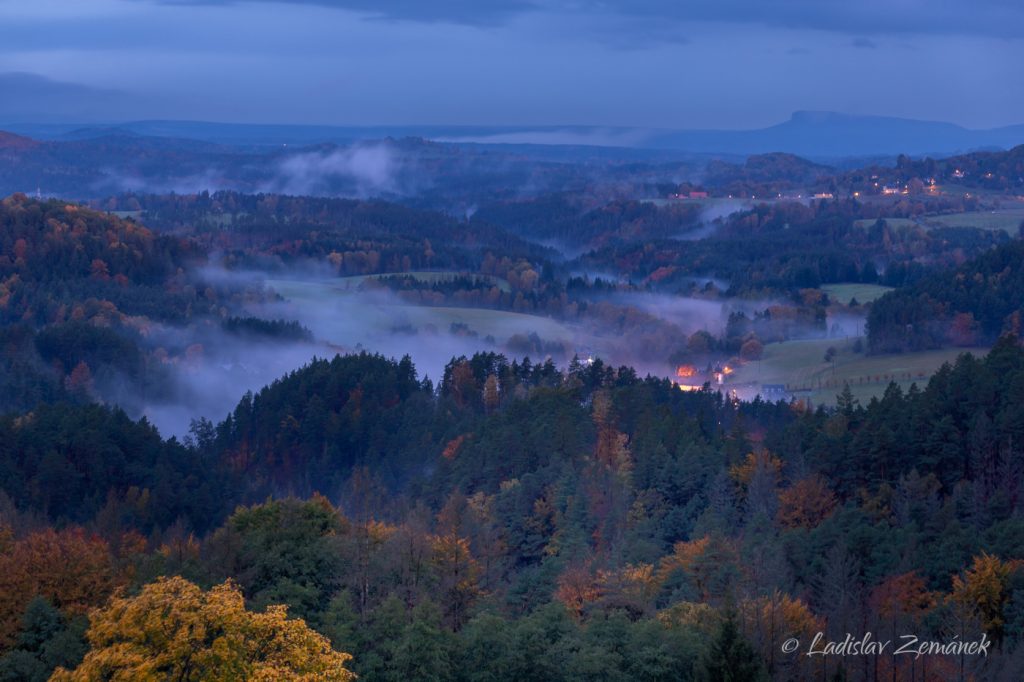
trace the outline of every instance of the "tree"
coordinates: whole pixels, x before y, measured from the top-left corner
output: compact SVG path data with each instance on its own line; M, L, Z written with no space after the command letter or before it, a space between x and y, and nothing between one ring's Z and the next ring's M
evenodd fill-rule
M69 621L43 597L36 597L29 603L22 620L22 629L18 636L17 647L0 657L0 682L45 682L57 666L75 666L81 661L88 648L84 640L85 624L84 616Z
M97 258L92 260L91 265L91 276L96 279L103 280L109 279L109 267L105 261Z
M468 541L452 532L431 537L432 553L432 565L437 576L439 592L443 599L447 624L454 630L458 630L466 620L468 611L474 600L480 592L477 581L478 567L470 552Z
M512 647L511 639L513 623L493 613L482 613L470 620L460 634L460 641L458 669L462 672L464 679L474 682L501 682L509 678Z
M594 575L588 562L570 564L559 577L554 597L563 604L577 618L581 618L586 606L600 597L600 592Z
M1009 589L1010 578L1014 572L1020 569L1024 561L1018 560L1005 562L994 556L983 553L974 558L973 566L961 575L954 575L951 593L949 597L955 606L978 618L982 627L993 639L998 647L1002 642L1006 620L1004 611L1010 596Z
M969 312L954 315L948 334L950 342L955 346L966 347L976 345L977 339L978 325L973 314Z
M87 398L91 397L95 392L91 370L85 360L79 362L65 380L65 387L70 393Z
M338 536L350 526L324 497L317 496L307 502L295 499L273 500L260 505L238 508L223 527L216 532L208 544L219 565L221 578L235 578L246 595L257 607L274 603L286 603L301 617L312 618L328 604L330 598L338 587L341 561L337 545Z
M13 639L26 608L35 595L42 595L57 607L69 614L84 614L89 608L100 605L116 587L118 580L114 573L113 562L107 543L98 538L87 536L81 528L69 528L61 531L48 529L34 533L11 544L10 548L0 552L0 647L10 643Z
M814 528L830 515L836 505L837 501L827 482L822 476L816 474L802 479L780 493L777 519L782 526L789 528Z
M728 613L719 628L701 662L699 679L715 682L754 682L765 678L762 663L752 646L741 636L734 613Z
M934 595L929 591L923 579L913 571L888 577L872 589L869 602L873 611L879 618L881 623L888 626L888 635L894 642L901 633L913 632L921 627L922 618L936 605ZM890 665L897 669L899 662L896 655L891 652Z
M744 632L750 633L752 643L758 650L762 660L766 662L769 674L776 678L781 670L787 670L790 678L797 678L796 670L802 661L800 656L779 657L781 646L785 640L794 637L801 641L809 641L822 627L822 622L814 616L804 602L778 590L774 590L770 594L742 602L738 616L744 621Z
M759 340L753 338L743 343L740 349L740 355L742 359L749 361L760 360L763 354L764 346Z
M471 400L473 395L479 392L476 380L471 366L468 361L463 360L451 368L450 379L448 383L450 394L460 407L466 406Z
M709 333L703 330L699 330L687 339L687 350L690 354L699 356L707 354L714 346L715 340Z
M450 634L441 629L441 614L437 606L427 599L417 606L411 614L412 620L404 629L400 639L396 642L393 659L389 668L388 679L397 682L442 682L453 678L452 657L454 647Z
M862 586L860 578L861 565L858 559L849 551L844 542L840 541L831 547L825 556L823 564L812 578L812 593L816 606L815 611L826 617L829 632L840 635L848 631L853 623L857 621L856 616L862 601Z
M307 627L304 621L287 617L286 606L270 606L263 614L246 611L242 594L232 583L226 582L206 592L181 577L160 579L147 585L137 597L117 597L105 608L92 613L87 637L91 647L80 666L71 671L60 667L51 679L57 682L84 682L101 679L209 681L226 679L347 682L356 678L345 666L351 655L334 651L326 638Z
M483 390L483 401L486 409L489 413L498 407L500 399L499 381L496 375L492 373L486 379Z

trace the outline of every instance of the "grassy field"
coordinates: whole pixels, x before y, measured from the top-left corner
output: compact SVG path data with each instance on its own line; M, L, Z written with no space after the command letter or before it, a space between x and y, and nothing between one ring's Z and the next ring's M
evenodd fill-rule
M411 328L418 331L432 330L447 333L452 324L464 324L481 336L492 335L501 342L513 334L535 332L545 340L572 339L576 332L572 327L551 318L508 311L477 308L419 306L396 303L393 297L367 297L359 294L354 286L348 286L350 278L338 280L303 281L289 280L268 280L267 284L285 298L302 306L315 309L319 315L309 315L313 319L325 318L322 322L309 323L319 328L311 327L317 335L337 343L350 343L354 336L386 334L397 328ZM350 324L350 320L359 320L357 325Z
M874 301L893 288L874 284L848 283L830 284L821 286L821 290L828 294L830 298L845 305L854 297L861 304Z
M124 219L132 219L137 221L140 220L143 213L144 212L140 210L132 211L124 210L126 211L110 211L111 214L119 218Z
M883 218L890 227L890 228L897 229L915 227L916 223L912 220L908 218ZM855 227L868 228L874 224L878 220L874 218L869 218L867 219L858 219L854 221Z
M810 397L815 404L834 404L836 396L847 382L856 397L863 402L883 393L890 381L894 381L905 390L915 382L922 388L929 378L943 363L955 361L958 355L968 351L978 355L985 355L987 348L951 349L876 356L853 352L854 340L823 339L766 344L762 360L738 367L728 383L783 384L798 397ZM824 354L829 347L835 347L838 352L834 364L824 362Z
M467 273L443 271L411 271L400 273L390 273L344 277L338 278L338 282L342 288L356 288L366 280L372 278L399 277L411 277L419 281L429 283L448 281L460 276L466 276L486 281L497 286L501 291L506 292L510 291L510 286L507 280L498 277L473 273Z
M943 215L927 216L922 218L922 222L928 226L963 227L974 227L990 231L1002 230L1015 236L1019 227L1024 220L1024 208L1013 208Z
M508 311L478 308L444 307L401 305L396 305L397 313L406 317L413 327L423 327L431 323L441 331L446 331L452 323L465 324L471 329L483 336L490 334L503 341L513 334L535 332L541 337L548 340L571 339L575 333L567 326L551 318Z
M915 219L901 218L884 218L890 227L896 229L912 227L919 225L927 229L931 229L943 227L971 227L992 231L1001 230L1015 236L1019 227L1024 220L1024 208L1015 203L1013 208L1006 208L940 215L924 215ZM855 225L862 227L870 227L876 219L860 219L855 221Z

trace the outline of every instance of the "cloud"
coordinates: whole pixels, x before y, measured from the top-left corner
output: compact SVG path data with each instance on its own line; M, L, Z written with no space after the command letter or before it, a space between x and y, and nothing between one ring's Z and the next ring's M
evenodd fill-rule
M778 27L821 30L851 35L912 34L968 34L1017 38L1024 33L1024 9L1017 0L975 0L968 4L955 0L862 0L858 2L829 2L820 0L685 0L492 0L236 0L156 0L164 4L212 4L221 5L276 1L285 4L307 4L358 12L372 18L395 21L440 22L480 26L503 24L527 13L569 16L579 18L609 17L621 20L621 33L644 39L654 36L657 41L675 36L680 28L696 22L717 22L729 24L757 24Z
M0 119L7 122L24 121L42 122L58 119L64 112L75 111L81 121L100 120L104 114L119 106L129 104L130 98L125 94L114 90L102 89L74 83L57 81L35 74L23 72L6 72L0 74Z
M942 117L973 128L1017 124L1024 94L1004 84L1013 82L1024 51L1024 4L1018 1L870 0L842 4L839 0L632 0L437 0L89 0L39 0L20 2L0 0L0 71L32 71L64 82L102 86L137 94L123 105L101 98L68 99L68 106L26 107L31 99L0 90L0 122L46 121L36 111L67 122L163 119L353 125L459 124L508 127L585 125L617 127L729 129L769 126L801 108L878 114L909 118ZM907 98L903 72L917 78L916 97ZM878 50L859 49L852 60L853 40L877 42Z
M878 44L874 41L863 37L859 37L852 40L850 44L853 47L863 49L878 49Z
M441 22L472 25L497 25L517 14L538 9L537 5L526 0L292 0L157 0L158 4L173 5L240 5L249 2L274 2L280 4L301 4L335 8L362 13L372 18L393 21Z

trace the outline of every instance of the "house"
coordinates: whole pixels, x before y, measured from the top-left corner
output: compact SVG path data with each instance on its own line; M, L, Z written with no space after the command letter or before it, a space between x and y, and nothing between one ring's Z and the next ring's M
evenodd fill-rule
M791 397L784 384L762 384L760 394L764 398L770 401L787 400Z
M708 191L691 188L694 186L684 183L678 187L676 192L669 195L669 199L686 200L707 199L709 196Z

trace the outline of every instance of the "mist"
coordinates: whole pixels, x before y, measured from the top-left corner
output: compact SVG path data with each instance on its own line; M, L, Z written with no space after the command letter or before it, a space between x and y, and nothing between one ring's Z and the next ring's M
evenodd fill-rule
M517 359L528 356L535 361L550 358L562 366L574 356L600 358L612 365L629 365L641 372L670 377L669 355L685 344L688 336L702 329L718 337L724 333L731 312L744 312L749 316L779 302L760 300L722 300L691 298L644 292L621 292L593 297L589 313L576 321L492 309L413 305L387 289L362 287L366 277L337 277L326 264L314 262L282 271L229 271L214 265L194 271L193 280L244 293L246 302L235 314L270 320L296 321L312 333L312 341L245 336L225 331L215 322L202 322L187 327L151 326L145 336L150 357L155 358L166 375L169 388L158 395L131 394L131 382L121 382L115 391L108 386L106 392L132 412L145 416L166 435L185 436L193 419L223 420L246 391L255 391L316 358L365 351L397 359L409 354L421 376L438 381L451 358L483 351L496 351ZM838 313L829 317L827 330L789 328L791 338L858 335L863 327L863 316Z
M732 200L710 202L700 214L700 223L698 227L677 235L677 239L684 241L696 241L713 236L726 218L736 213L751 209L753 205L750 201Z
M830 337L858 337L866 335L866 314L838 312L828 314L827 323Z
M315 343L285 343L247 339L221 332L205 334L205 343L191 344L189 353L166 360L170 378L170 393L167 399L143 400L141 411L166 437L187 435L192 419L206 418L216 423L224 419L235 406L246 391L256 391L314 358L328 355L328 349Z
M312 342L234 335L209 322L179 328L153 325L145 336L150 357L155 357L166 374L168 389L159 395L129 395L127 381L115 398L130 411L146 416L165 435L185 436L193 419L223 420L246 391L255 391L315 358L366 351L394 358L410 355L421 377L439 380L447 363L454 357L490 350L517 358L529 355L534 361L550 358L562 366L575 355L599 357L614 365L626 364L667 377L669 373L665 343L685 340L685 334L700 328L721 329L724 324L722 303L642 294L619 296L613 303L649 312L669 326L632 329L625 335L594 320L568 322L542 316L487 309L410 305L388 290L361 288L362 278L342 278L326 275L324 266L271 274L250 271L232 272L211 266L195 272L195 278L218 286L249 291L249 301L238 314L269 320L296 321L313 333Z
M736 301L729 302L672 296L667 294L637 293L614 294L610 299L614 303L635 307L678 326L683 333L688 334L701 330L717 335L724 330L730 311L736 307Z
M406 194L409 188L403 188L399 179L400 172L405 169L410 160L400 158L393 147L387 142L359 143L347 148L340 148L327 151L310 151L284 157L278 165L275 176L266 185L264 191L298 195L334 195L341 194L362 198L381 195Z
M229 334L215 324L203 323L186 327L151 325L145 336L149 351L166 375L167 388L158 395L147 395L126 381L108 383L102 392L107 402L117 402L130 412L147 418L166 436L185 436L193 419L204 418L219 423L235 406L246 391L255 391L316 358L365 351L395 358L410 354L421 377L440 378L445 365L454 357L484 350L498 350L516 333L547 333L551 330L529 322L546 320L525 315L501 314L477 324L474 319L482 313L471 309L439 309L409 305L387 291L364 292L346 278L326 278L319 268L297 270L273 275L251 271L231 272L211 266L195 273L196 279L261 293L239 313L269 320L297 321L313 333L313 341L294 341Z

